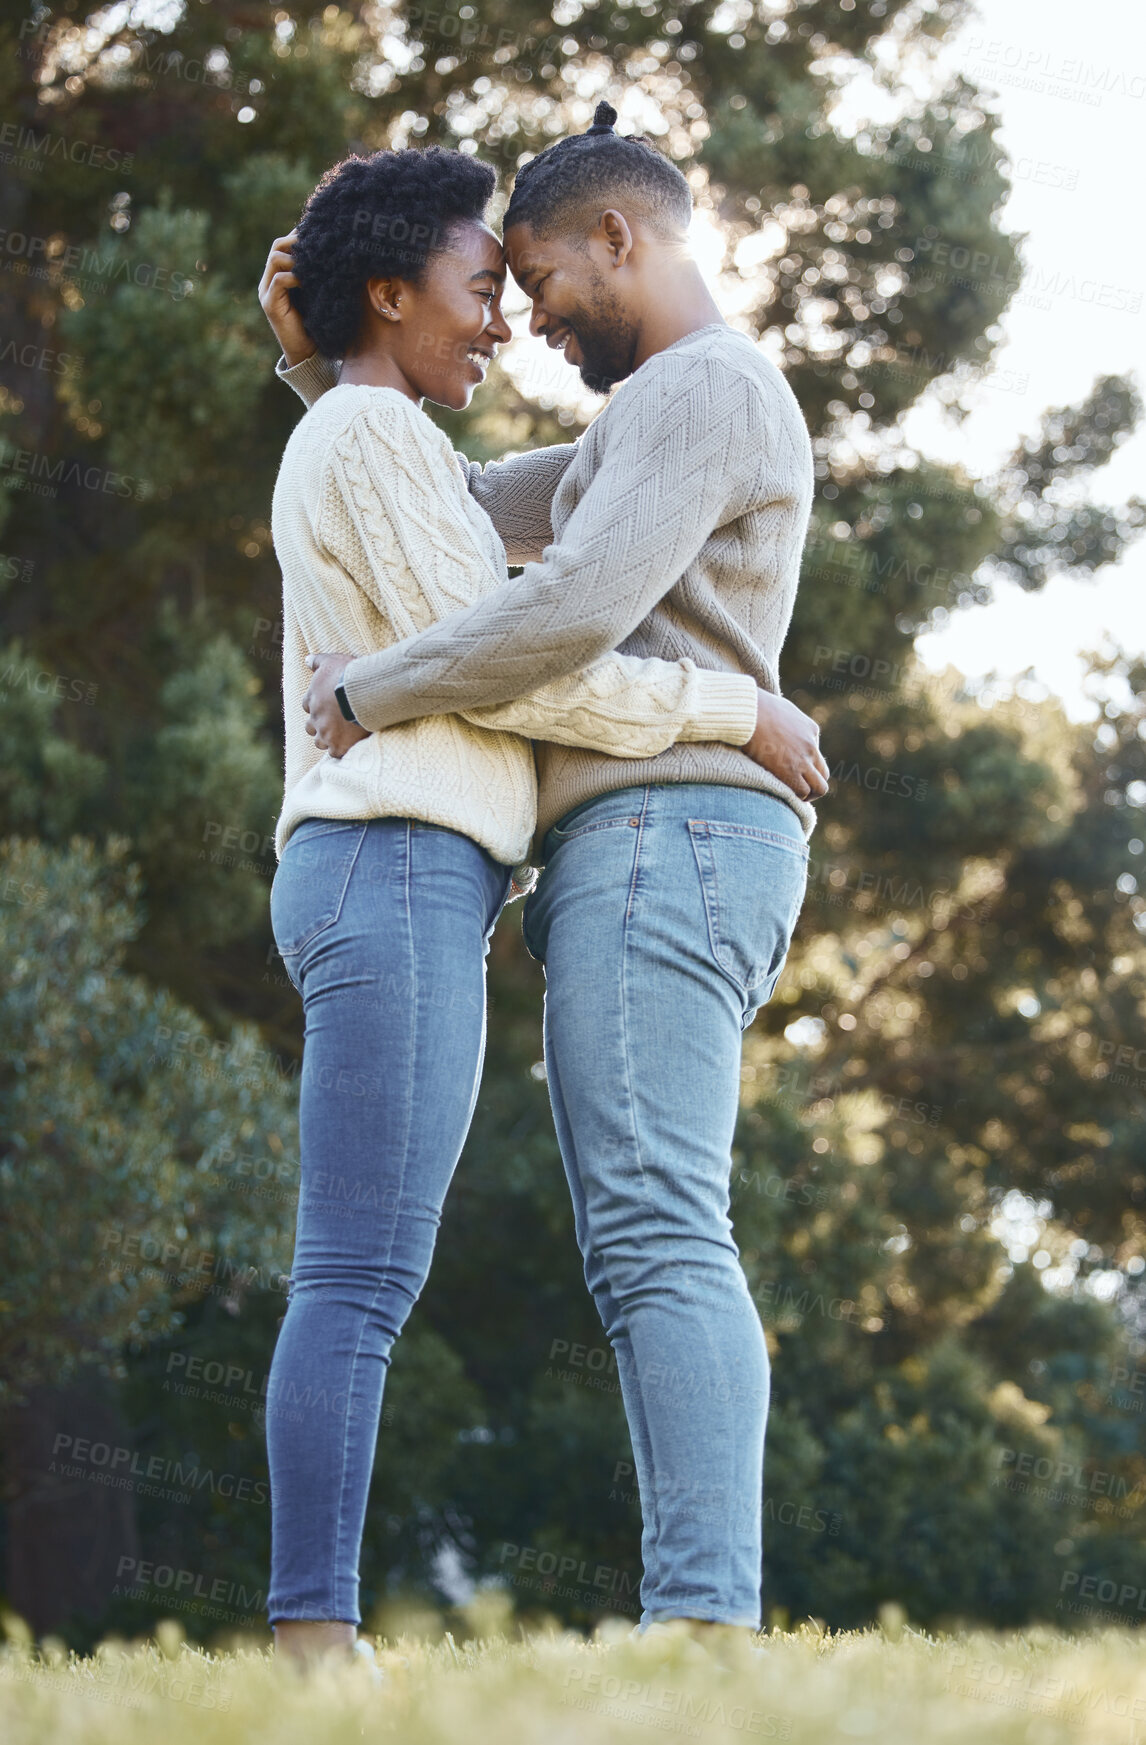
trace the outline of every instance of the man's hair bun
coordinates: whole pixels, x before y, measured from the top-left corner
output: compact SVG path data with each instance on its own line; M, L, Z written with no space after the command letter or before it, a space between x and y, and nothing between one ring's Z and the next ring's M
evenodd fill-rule
M528 224L538 238L582 234L592 229L602 209L619 205L631 216L642 219L663 236L676 237L687 230L692 216L692 197L687 180L675 164L641 135L620 136L614 129L619 113L604 99L596 104L593 123L586 131L551 144L519 169L503 222L506 229L518 223Z

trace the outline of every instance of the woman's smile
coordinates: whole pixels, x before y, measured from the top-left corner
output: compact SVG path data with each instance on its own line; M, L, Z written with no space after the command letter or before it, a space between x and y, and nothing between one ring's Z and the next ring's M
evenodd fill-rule
M489 366L495 354L494 349L487 350L475 345L466 352L467 359L476 373L479 382L484 381Z

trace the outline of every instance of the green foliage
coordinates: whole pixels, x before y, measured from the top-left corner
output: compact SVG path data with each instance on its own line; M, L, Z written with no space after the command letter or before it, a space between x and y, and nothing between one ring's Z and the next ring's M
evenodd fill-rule
M55 729L58 699L55 678L14 641L0 652L0 812L6 830L18 833L31 832L57 844L82 825L87 807L105 780L104 761Z
M123 973L123 952L139 928L139 873L124 861L125 843L112 842L104 853L78 837L64 850L11 838L0 851L0 947L7 969L0 1005L0 1093L4 1150L0 1166L5 1206L0 1264L6 1301L0 1344L1 1398L47 1379L59 1382L88 1360L116 1365L124 1342L149 1340L179 1324L184 1305L211 1291L239 1301L250 1284L288 1263L290 1224L237 1197L222 1161L245 1146L295 1150L293 1088L276 1073L252 1028L237 1026L221 1041L173 997Z
M256 341L262 317L249 295L237 299L223 278L206 275L208 214L195 211L173 211L165 196L157 206L141 213L129 231L102 245L114 259L108 296L62 316L63 333L85 360L81 371L67 383L66 398L76 412L91 399L99 402L100 427L108 431L107 452L112 465L146 483L144 495L165 498L193 484L201 490L233 466L237 446L245 443L265 376L265 358ZM223 378L229 386L221 399L216 385Z
M251 932L265 916L267 879L274 866L273 832L281 796L281 775L262 729L264 714L257 683L233 642L222 635L205 644L196 656L193 645L176 642L172 649L172 671L158 692L160 727L135 746L126 811L138 821L136 842L150 897L164 915L164 933L173 956L182 955L189 935L206 950ZM153 951L165 949L157 929L150 940ZM175 664L182 648L188 664Z
M58 844L76 830L96 835L131 832L132 850L147 896L148 923L131 949L131 963L219 1016L227 1009L210 997L211 954L265 932L267 886L275 864L273 836L281 789L280 758L263 729L265 714L258 681L230 638L204 635L201 621L184 619L168 608L149 629L153 661L147 664L130 710L101 711L98 684L54 671L15 643L0 653L0 832L31 833ZM67 716L89 716L100 751L86 749L64 728Z
M1068 482L1104 464L1139 423L1142 407L1136 388L1124 378L1101 378L1081 406L1057 408L1045 414L1037 438L1021 443L999 483L1013 505L999 550L993 554L1004 572L1029 589L1039 586L1063 563L1086 575L1112 560L1146 522L1146 504L1135 498L1120 512L1072 497Z
M273 151L248 157L224 178L225 201L215 223L211 245L211 270L224 276L245 313L256 307L252 294L261 278L276 222L281 225L280 235L291 229L327 163L312 156L300 160ZM265 378L266 342L259 347L260 383ZM267 221L273 215L272 234L268 236Z
M1142 505L1097 505L1096 476L1140 415L1132 384L1104 377L1078 406L1055 407L988 479L903 451L897 420L926 393L958 415L993 354L1021 258L999 215L1009 176L994 114L965 79L916 102L914 72L960 21L959 7L809 3L728 26L715 5L562 9L560 24L521 0L453 27L400 7L381 46L365 6L255 15L231 0L146 23L118 8L82 37L74 13L43 11L37 36L0 26L3 114L75 149L11 174L6 224L53 241L42 273L4 274L5 334L80 357L78 371L21 376L0 403L6 436L45 457L125 472L147 487L122 498L66 483L55 500L6 489L5 551L32 564L33 582L5 581L0 713L0 834L8 835L0 911L10 975L2 1001L7 1328L3 1350L16 1385L93 1360L115 1369L137 1447L174 1458L187 1448L265 1479L258 1408L179 1394L166 1383L194 1358L265 1375L283 1299L268 1271L285 1263L297 1170L292 1111L300 1035L297 999L270 953L265 907L280 758L277 574L267 525L276 467L298 407L270 377L274 350L252 295L271 238L290 229L317 174L351 149L470 140L503 171L587 117L565 69L596 68L610 97L639 82L670 155L699 162L731 245L755 238L748 317L778 351L813 434L818 488L783 683L820 721L835 780L814 837L808 899L783 983L747 1038L732 1194L737 1238L774 1359L765 1506L767 1601L792 1615L859 1623L894 1597L917 1619L1052 1617L1063 1570L1144 1583L1138 1420L1111 1378L1141 1358L1141 1271L1146 1231L1141 1044L1146 669L1117 655L1095 664L1103 719L1083 728L1021 695L989 712L952 677L927 679L912 656L915 635L987 599L996 574L1032 587L1112 562L1142 527ZM434 1597L448 1564L497 1580L510 1542L638 1574L638 1519L624 1418L586 1294L539 1062L541 981L509 911L493 943L490 1051L474 1131L447 1207L433 1277L394 1358L362 1569L368 1615L400 1593ZM208 1498L179 1510L136 1499L144 1553L265 1585L266 1513ZM497 371L468 415L434 414L477 460L576 434ZM130 1269L115 1257L147 1234L223 1258L226 1291ZM832 120L836 80L875 66L901 118L848 134ZM1021 1454L1068 1466L1060 1500L1006 1482ZM1032 1230L1028 1261L1008 1261L991 1224L1008 1205ZM518 1606L591 1624L595 1606L520 1588ZM93 141L132 156L112 175L87 164ZM108 1623L138 1629L147 1606L118 1598ZM562 1361L573 1346L594 1352L598 1370Z

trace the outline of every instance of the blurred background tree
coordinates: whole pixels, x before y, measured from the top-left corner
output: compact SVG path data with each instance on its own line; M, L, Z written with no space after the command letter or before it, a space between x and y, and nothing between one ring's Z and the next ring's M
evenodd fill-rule
M1096 662L1097 726L1019 694L988 710L952 675L928 677L912 654L918 634L987 600L996 576L1038 590L1050 574L1111 563L1142 524L1143 506L1095 503L1095 476L1140 414L1132 384L1105 378L1079 406L1052 409L996 475L936 464L906 443L902 415L927 392L958 413L991 359L1022 262L999 217L1009 180L990 108L967 81L919 80L964 9L930 0L603 4L271 7L236 0L5 8L0 75L14 159L0 195L3 672L0 676L0 915L11 982L3 1004L5 1535L8 1603L79 1643L154 1619L163 1596L116 1592L124 1557L264 1589L267 1508L207 1486L182 1503L59 1475L50 1451L82 1437L266 1484L259 1399L281 1311L297 1177L292 1108L302 1025L266 922L281 755L279 581L268 530L274 471L299 407L278 384L254 290L271 237L289 228L320 172L349 151L434 142L480 152L504 173L589 117L603 94L681 163L727 243L721 295L788 373L814 437L818 490L783 683L819 719L835 779L813 840L808 902L780 989L748 1035L733 1191L737 1235L775 1362L765 1501L767 1605L852 1625L895 1598L919 1621L1051 1619L1071 1574L1146 1583L1145 1472L1136 1429L1144 1267L1142 1109L1144 668L1115 654ZM399 1599L441 1605L518 1573L512 1545L619 1571L608 1606L632 1608L640 1566L631 1456L608 1352L582 1281L540 1062L540 970L523 952L516 907L499 926L491 962L491 1043L481 1104L444 1223L434 1275L393 1362L362 1569L368 1619ZM430 410L475 459L575 435L581 419L515 374L511 358L461 418ZM601 1590L571 1602L540 1578L511 1589L520 1608L592 1623ZM214 1269L124 1268L124 1249L208 1252ZM868 73L899 119L868 124L848 94Z

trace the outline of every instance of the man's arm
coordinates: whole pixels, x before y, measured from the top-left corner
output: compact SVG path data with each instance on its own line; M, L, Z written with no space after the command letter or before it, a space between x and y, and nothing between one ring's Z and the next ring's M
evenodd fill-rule
M563 532L542 559L480 600L397 646L350 662L345 675L346 692L357 719L372 731L427 714L464 711L510 700L587 665L623 642L694 560L711 534L747 502L760 466L759 448L745 437L760 424L759 389L734 371L713 371L700 359L667 381L656 371L610 411L599 468Z
M493 588L500 571L474 530L459 479L449 471L449 444L408 401L388 396L360 413L327 454L328 486L318 524L319 539L398 634L439 610L442 598L466 597L482 574ZM744 746L757 727L757 687L750 675L698 668L692 660L643 659L610 652L586 669L532 689L527 697L464 714L478 726L582 746L616 756L649 757L680 741L717 741ZM337 752L338 744L323 734L326 745Z
M456 453L469 491L490 518L504 546L509 563L523 564L540 559L553 537L551 514L552 497L577 452L576 443L543 447L482 466Z
M741 745L740 691L746 676L695 669L694 681L708 691L693 722L671 726L663 719L656 721L651 733L662 736L651 754L673 742L719 739L738 744L748 757L781 779L800 799L818 798L828 791L829 769L819 749L819 725L783 696L755 688L755 729ZM560 743L595 744L580 723L588 718L578 700L576 724L562 713L567 688L613 663L632 659L615 653L570 679L559 680L526 698L485 710L464 711L464 718L480 726L525 732L527 720L534 736ZM320 748L338 759L368 731L344 717L334 695L353 656L345 652L324 651L308 655L307 662L315 676L301 702L308 719L306 729ZM621 720L622 731L629 737L630 749L625 749L616 738L604 748L612 755L649 755L649 730L629 717ZM598 695L589 706L598 723L607 717ZM529 712L544 706L546 713L540 724L533 723Z
M552 540L551 498L577 451L576 444L551 445L481 466L455 450L456 459L470 493L492 520L511 563L525 563L538 559ZM296 392L308 408L338 382L338 364L315 353L291 365L283 354L276 366L276 375Z

